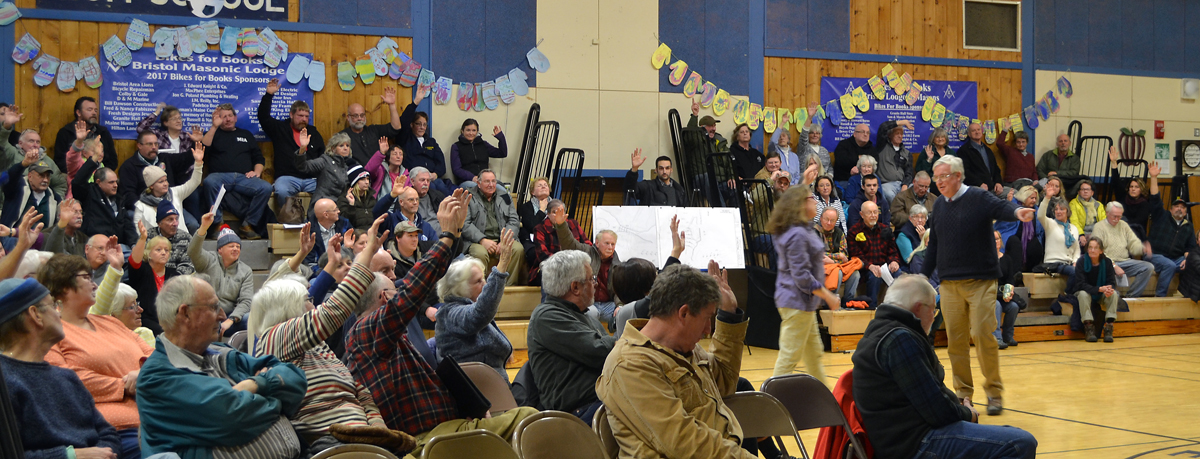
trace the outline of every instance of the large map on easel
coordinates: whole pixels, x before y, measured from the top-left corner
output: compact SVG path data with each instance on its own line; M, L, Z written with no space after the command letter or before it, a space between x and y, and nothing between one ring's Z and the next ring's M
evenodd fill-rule
M614 231L618 236L616 252L623 261L634 257L647 259L661 268L670 255L672 244L670 224L672 217L679 216L680 230L685 234L686 247L680 258L682 263L700 269L707 269L709 259L715 260L724 268L741 269L745 267L741 217L738 208L704 208L620 206L597 206L592 209L593 241L597 232L606 229Z

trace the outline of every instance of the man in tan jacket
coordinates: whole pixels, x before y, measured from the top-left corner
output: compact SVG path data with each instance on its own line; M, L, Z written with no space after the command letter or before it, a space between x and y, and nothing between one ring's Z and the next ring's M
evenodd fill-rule
M734 393L739 377L742 349L747 323L725 279L725 274L714 262L710 262L710 277L693 268L681 265L671 266L659 274L651 290L650 320L629 320L621 338L608 356L601 376L596 383L596 392L608 411L607 418L620 448L620 457L728 457L749 458L758 457L741 448L742 432L739 422L721 399ZM698 346L698 342L711 331L714 315L717 320L711 353Z

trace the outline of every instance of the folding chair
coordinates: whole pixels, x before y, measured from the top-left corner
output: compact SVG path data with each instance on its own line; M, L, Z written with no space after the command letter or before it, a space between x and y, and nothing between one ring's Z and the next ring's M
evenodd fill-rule
M763 391L776 397L787 410L794 426L798 431L830 426L841 426L850 433L851 445L859 459L866 459L865 449L855 436L836 399L826 386L811 375L803 374L794 374L769 378L762 386ZM809 457L802 443L800 443L801 452L804 458Z
M592 427L600 439L609 459L616 459L619 454L619 446L616 441L611 426L606 419L607 411L605 406L601 405L593 418Z
M568 413L557 411L543 411L521 420L514 433L512 447L522 459L556 459L568 457L576 459L607 459L609 456L599 438L583 421Z
M792 436L803 453L804 449L802 441L789 413L782 403L773 396L764 392L754 391L752 392L737 392L723 400L733 413L740 424L745 438L775 437ZM782 441L777 441L780 450L784 457L788 455Z
M490 402L492 406L489 411L493 416L518 407L509 385L495 369L485 364L476 362L459 363L464 372Z
M247 351L247 342L248 334L246 330L241 330L230 336L228 344L233 348L241 352L246 353Z
M311 459L397 459L397 456L387 450L377 446L365 444L344 444L327 449L316 455Z
M497 459L521 459L509 444L497 435L486 430L479 429L464 432L460 432L434 437L424 446L421 456L424 459L453 459L483 457Z

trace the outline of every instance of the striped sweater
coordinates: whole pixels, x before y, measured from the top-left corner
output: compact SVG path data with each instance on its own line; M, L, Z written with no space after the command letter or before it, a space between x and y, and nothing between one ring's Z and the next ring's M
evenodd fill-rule
M356 263L330 298L316 309L274 326L256 338L253 352L254 356L274 355L282 361L294 363L303 370L308 380L307 391L297 414L292 420L297 431L310 440L328 434L329 427L336 423L361 426L370 425L384 427L384 422L369 391L355 380L347 368L324 342L330 335L343 326L366 287L375 278L366 266Z

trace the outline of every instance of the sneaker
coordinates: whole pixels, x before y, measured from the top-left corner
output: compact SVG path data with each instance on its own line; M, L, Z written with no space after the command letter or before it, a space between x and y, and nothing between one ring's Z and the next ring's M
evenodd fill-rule
M1013 338L1011 337L1004 340L1007 345L1011 347L1015 347L1018 346L1018 342Z
M1112 323L1105 323L1103 329L1103 341L1106 343L1113 343L1113 327Z
M1003 340L1002 339L998 339L997 341L998 349L1003 350L1008 348L1008 344Z
M1093 343L1099 341L1096 335L1095 330L1090 321L1084 323L1084 327L1086 335L1085 341L1087 342Z
M242 234L243 232L242 239L247 240L259 240L263 238L253 230L253 228L248 225L242 225L239 229Z
M1000 414L1003 410L1002 400L998 398L991 398L989 397L986 411L989 416L995 416Z

